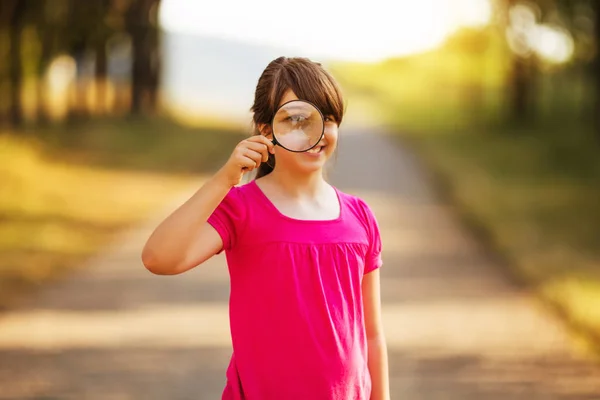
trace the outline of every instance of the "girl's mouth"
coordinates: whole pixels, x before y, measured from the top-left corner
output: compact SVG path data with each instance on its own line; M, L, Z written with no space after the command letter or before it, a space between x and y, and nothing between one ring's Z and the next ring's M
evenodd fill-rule
M321 153L325 146L317 146L307 151L307 153L313 154L317 154Z

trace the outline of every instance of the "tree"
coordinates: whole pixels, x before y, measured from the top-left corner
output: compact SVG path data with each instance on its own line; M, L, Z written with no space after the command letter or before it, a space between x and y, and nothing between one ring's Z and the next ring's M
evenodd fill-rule
M600 139L600 1L596 0L554 0L557 7L560 13L569 23L569 28L572 33L576 33L575 38L579 41L575 44L580 47L580 57L577 61L580 66L589 67L589 74L593 81L593 98L591 106L592 117L594 122L596 134ZM592 21L594 26L591 30L588 24L581 21ZM594 54L590 61L589 54ZM576 12L579 7L580 11ZM593 43L592 47L589 43Z
M30 13L32 14L31 18L35 26L40 43L41 50L37 64L37 123L45 123L48 119L45 97L46 88L44 82L44 74L51 61L53 56L57 53L60 45L60 25L66 23L65 19L68 3L64 0L37 0L36 7L31 7Z
M90 39L90 44L95 55L95 71L96 93L96 103L103 114L106 101L108 67L107 43L111 35L112 31L106 22L111 6L111 0L94 0L93 5L95 9L94 13L96 16L91 26Z
M594 11L594 23L595 43L596 47L595 58L593 64L594 69L593 70L595 81L595 98L594 113L596 128L596 133L599 139L600 137L600 1L597 0L592 2L592 4Z
M126 14L126 26L132 41L132 52L133 56L131 98L131 114L140 114L145 111L152 112L156 109L156 102L159 71L158 37L159 33L156 24L159 0L133 0Z
M159 70L159 34L157 19L159 0L0 0L0 38L7 37L6 41L0 40L0 45L7 44L1 53L8 61L0 65L0 87L7 87L7 96L1 96L0 101L4 101L3 109L8 110L5 119L15 126L21 125L24 119L21 95L23 89L24 73L37 73L37 114L39 123L45 121L47 108L44 101L46 90L43 76L54 57L61 52L68 54L75 60L77 71L74 94L68 117L84 118L91 115L87 106L90 84L95 82L97 110L105 111L107 97L109 56L107 46L116 32L127 32L132 45L131 101L130 112L136 114L154 111L156 107ZM94 57L94 75L82 74L82 66L88 66Z
M1 25L7 27L8 41L8 74L10 85L8 100L9 106L8 118L11 126L20 126L23 121L23 112L21 100L21 92L23 84L23 69L21 53L21 41L25 20L26 4L26 0L3 0L0 4L0 17Z
M536 60L528 39L529 31L536 22L536 14L531 8L521 4L518 0L505 0L505 28L509 46L511 50L511 66L508 78L510 117L521 124L527 121L534 115L534 104L536 69Z

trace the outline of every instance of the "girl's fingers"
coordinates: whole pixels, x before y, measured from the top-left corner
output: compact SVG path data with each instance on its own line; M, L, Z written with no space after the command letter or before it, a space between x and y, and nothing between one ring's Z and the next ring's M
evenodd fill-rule
M267 148L268 153L273 153L274 151L274 146L273 142L269 139L262 135L254 135L247 139L248 142L260 143L264 144Z
M269 151L267 146L261 143L253 142L248 142L246 148L252 150L261 154L262 158L262 162L266 162L268 160L269 156Z
M248 148L244 154L244 157L248 158L254 162L254 168L258 168L258 167L261 163L263 159L263 155L259 152Z
M240 166L241 166L243 170L250 171L254 170L256 167L256 162L253 160L247 157L242 157L240 161Z

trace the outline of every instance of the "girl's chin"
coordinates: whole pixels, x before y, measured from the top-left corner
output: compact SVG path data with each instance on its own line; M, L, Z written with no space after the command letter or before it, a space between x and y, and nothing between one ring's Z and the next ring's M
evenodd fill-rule
M318 172L324 168L327 159L325 157L317 158L311 158L306 157L309 159L299 160L296 162L288 164L280 163L276 164L282 169L284 169L294 173L299 173L301 174Z
M296 153L283 151L276 153L276 165L282 170L286 170L295 173L311 173L324 168L327 162L332 155L329 146L324 146L322 150L318 152L302 152Z
M315 166L323 166L329 158L328 154L324 152L319 153L300 153L301 157L298 161L298 165L310 166L311 168Z

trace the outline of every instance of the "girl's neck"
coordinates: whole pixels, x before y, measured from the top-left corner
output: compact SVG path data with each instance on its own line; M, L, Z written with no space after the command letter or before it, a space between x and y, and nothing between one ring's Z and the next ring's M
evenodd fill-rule
M276 168L267 176L271 182L275 184L285 193L291 197L313 197L322 192L323 188L327 186L322 171L318 171L310 174L296 174L283 170L278 170Z

